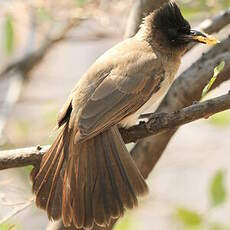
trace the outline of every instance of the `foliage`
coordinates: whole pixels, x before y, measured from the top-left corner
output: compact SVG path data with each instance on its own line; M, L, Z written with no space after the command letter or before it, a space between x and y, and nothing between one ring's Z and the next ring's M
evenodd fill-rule
M223 205L226 201L227 195L227 191L225 187L225 172L222 170L218 170L215 174L211 180L209 188L209 193L210 209L205 212L201 213L201 214L196 211L189 208L179 207L176 209L175 216L177 221L182 224L184 230L230 230L230 225L226 226L221 223L212 222L212 221L209 216L209 212L214 210L221 205Z
M19 230L18 226L14 225L16 224L10 223L9 222L7 223L0 224L0 230Z
M202 94L202 98L206 95L212 86L220 72L223 71L225 64L225 63L223 60L219 65L214 68L214 72L212 77L208 83L203 90Z
M177 218L186 226L196 226L201 224L202 222L202 216L196 212L182 207L181 207L177 209L176 214Z
M219 170L214 176L211 182L210 187L210 197L211 203L213 206L217 206L223 204L226 200L226 190L224 185L224 181L225 175L223 171L221 170Z
M225 126L229 124L230 124L230 111L228 110L229 111L225 111L212 115L209 120L212 124L221 126ZM221 72L223 71L225 64L225 63L223 60L221 63L214 68L213 76L212 77L208 83L204 88L202 94L202 98L205 97L211 88L213 84L217 78L220 73Z
M4 27L4 47L6 51L7 54L11 54L13 52L14 44L14 30L13 17L9 14L7 15L6 15Z

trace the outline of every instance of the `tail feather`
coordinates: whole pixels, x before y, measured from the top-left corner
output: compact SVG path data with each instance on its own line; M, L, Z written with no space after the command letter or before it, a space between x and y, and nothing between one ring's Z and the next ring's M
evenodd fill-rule
M52 162L54 157L58 155L56 154L51 154L57 151L56 150L58 146L54 143L51 147L43 157L41 162L39 172L37 173L36 174L33 179L34 179L34 184L33 182L32 190L36 195L39 190L39 187L41 187L42 183L45 183L45 180L42 179L46 177L45 176L50 167L51 163ZM60 140L61 134L60 137L57 138L55 142L57 142L57 144ZM30 174L33 174L33 170L32 173ZM35 169L36 168L32 169L35 170Z
M132 188L130 188L125 175L125 170L118 154L117 153L117 146L116 146L110 141L115 139L109 135L111 133L108 133L104 138L104 146L106 146L106 151L104 151L104 156L106 160L106 164L108 171L108 175L110 175L110 181L112 185L113 189L113 191L112 198L116 200L117 201L113 203L116 203L119 208L117 215L117 217L122 216L124 212L124 207L128 208L132 208L133 206L134 199L133 193L134 195ZM109 153L109 150L111 154L106 154Z
M64 165L60 172L60 178L58 178L56 183L55 190L53 186L54 193L51 194L48 203L49 201L47 208L47 212L49 216L47 216L51 219L56 220L61 218L62 212L62 201L63 185L64 169L63 171ZM52 212L52 216L50 215Z
M97 148L94 154L96 154L96 161L98 169L98 178L97 183L95 187L95 194L98 194L98 199L92 199L96 201L94 202L93 203L93 207L95 215L95 222L100 225L102 226L110 224L109 223L111 214L110 213L112 209L112 202L114 202L111 198L112 191L111 184L109 179L109 175L107 172L105 160L103 155L99 155L104 152L103 146L102 146L101 142L101 138L95 138L95 146L97 146ZM101 210L101 213L98 212L98 210Z
M36 196L36 202L39 207L47 210L48 217L52 219L57 219L62 216L63 222L65 226L71 226L72 224L77 228L92 229L94 224L105 227L110 224L111 219L119 217L123 215L126 208L130 209L138 205L137 196L144 195L147 191L147 187L133 160L128 152L116 126L115 126L96 136L82 143L74 143L74 135L69 131L68 122L53 145L43 158L39 172L34 172L33 190Z
M55 172L56 171L52 170L52 167L56 168L57 167L57 163L59 159L58 158L58 154L57 156L56 154L51 163L52 166L49 167L46 173L42 182L38 188L38 189L35 194L36 194L37 197L41 197L44 199L36 199L36 204L42 208L46 208L49 196L49 195L52 191L51 190L53 182ZM46 188L48 187L49 189ZM44 185L45 183L45 187Z
M143 177L140 173L136 165L131 156L128 152L124 142L122 138L118 129L114 128L113 130L112 128L113 135L111 135L111 138L113 138L114 142L112 142L112 146L113 145L117 148L117 152L120 153L125 153L123 154L118 154L114 153L114 156L118 158L117 161L122 163L125 171L124 173L126 178L130 181L129 182L130 187L134 189L135 197L139 196L143 196L147 194L148 190L148 188L145 181ZM114 136L118 136L115 139Z
M114 177L115 176L113 176L116 170L117 169L113 168L117 166L111 162L114 162L113 156L109 154L104 154L105 159L105 163L107 171L107 174L109 178L109 182L111 186L111 190L110 192L116 197L112 197L115 198L116 202L113 201L113 199L110 199L112 203L110 204L112 208L111 209L111 217L114 218L118 218L118 217L123 215L124 211L123 205L122 202L121 197L125 197L118 193L116 192L119 191L117 184L119 184L119 180L121 180L121 178L122 177L118 176L116 181ZM105 138L104 152L106 153L109 148L109 140L106 140Z
M58 136L54 143L44 156L42 159L40 166L40 170L38 172L34 172L35 168L32 172L33 187L32 189L36 196L36 200L35 201L37 206L43 209L47 209L48 217L51 219L59 219L61 216L62 199L63 177L63 173L65 161L65 157L63 149L65 144L68 139L66 134L66 132L64 136L62 131ZM65 129L62 130L65 132ZM52 213L52 215L49 214Z
M57 162L54 166L56 169L55 173L52 179L52 184L50 190L49 195L46 206L47 212L49 215L51 212L54 219L60 218L61 214L62 213L58 210L61 210L61 199L60 195L62 194L62 190L59 189L63 187L59 184L63 182L62 181L60 178L60 170L62 169L62 165L64 160L64 152L62 149L60 156L60 157ZM58 182L60 183L58 184L60 185L56 186ZM50 220L51 216L48 216ZM58 201L58 202L56 201L57 199Z
M87 154L86 161L88 167L85 167L85 174L87 186L85 186L85 201L84 199L85 205L85 211L84 216L85 214L84 224L83 224L86 228L91 229L93 226L94 221L92 205L92 195L93 182L95 179L94 172L95 174L95 163L92 159L89 154ZM93 149L93 147L91 143L89 143L88 148L90 151L90 153ZM85 146L86 145L82 146L85 147Z
M114 158L114 162L118 163L117 164L118 169L114 172L120 173L121 180L119 181L118 182L118 191L122 200L122 203L126 208L131 209L135 206L137 206L137 199L134 191L130 183L129 178L127 178L126 173L127 170L125 170L123 163L121 160L119 155L114 151L112 151L113 156ZM116 146L112 143L113 148L116 148ZM119 176L116 177L119 178Z
M80 153L78 158L78 162L75 163L75 169L73 169L74 174L72 180L76 182L72 184L75 184L75 192L73 192L77 195L73 196L73 198L72 208L73 208L72 214L74 221L76 227L77 225L77 228L82 228L84 223L85 209L85 201L84 203L85 198L85 194L84 190L86 185L86 178L85 171L84 167L86 167L86 163L84 162L85 158L85 157L80 156L83 154L81 153Z
M71 225L72 221L72 210L71 204L72 200L71 195L71 187L74 188L75 184L73 184L72 179L73 177L74 179L74 169L73 167L74 161L73 157L70 157L69 162L68 160L67 165L65 171L63 183L63 188L62 207L62 218L64 225L68 227ZM76 163L78 162L77 160Z
M41 169L38 174L35 178L36 183L34 183L33 190L36 195L36 197L41 197L38 199L36 199L36 202L37 206L42 207L40 208L46 209L47 201L49 196L50 188L52 187L53 179L52 181L55 172L53 169L56 165L57 164L59 155L57 154L52 154L54 153L53 151L51 152L48 151L47 155L47 159L43 159L45 160L41 162L42 171ZM54 152L56 149L57 148L54 148Z

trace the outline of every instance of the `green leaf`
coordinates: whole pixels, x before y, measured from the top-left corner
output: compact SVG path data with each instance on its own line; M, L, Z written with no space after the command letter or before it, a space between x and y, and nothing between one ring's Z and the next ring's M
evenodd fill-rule
M14 31L13 20L12 16L8 14L9 15L6 15L4 27L4 46L7 53L7 54L11 54L13 52L14 46Z
M217 206L223 204L225 202L226 198L226 191L225 187L224 182L225 173L221 170L218 170L217 172L212 179L210 186L210 194L211 202L213 206Z
M226 110L228 111L225 111L215 114L210 117L209 116L208 122L212 124L220 127L227 128L230 124L230 110Z
M184 225L188 227L197 226L201 225L203 221L202 218L202 216L196 212L195 211L184 208L177 208L176 215L177 219L181 221Z
M202 92L202 98L206 95L215 81L220 72L224 69L225 63L223 60L219 65L214 68L214 72L212 77L209 82L204 88Z
M0 230L16 230L16 228L15 224L7 223L3 223L5 224L0 224Z
M223 60L219 65L214 68L214 76L217 77L220 72L223 71L225 64L225 63Z

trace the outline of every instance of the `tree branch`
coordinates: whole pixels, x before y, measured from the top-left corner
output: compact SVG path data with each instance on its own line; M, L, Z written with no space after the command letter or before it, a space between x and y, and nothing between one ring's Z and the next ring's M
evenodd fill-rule
M225 110L230 109L230 93L227 94L213 99L212 99L199 103L194 104L188 107L182 109L175 112L167 113L163 112L157 113L151 115L148 123L142 122L138 125L132 127L128 129L121 129L121 134L125 143L135 142L139 139L143 139L143 138L163 132L171 130L180 126L191 122L199 119L208 117L214 114Z
M176 79L162 102L158 108L157 113L161 112L165 112L167 113L179 110L190 105L194 103L194 101L199 101L201 97L202 91L205 86L209 81L213 73L214 67L218 65L223 59L226 64L224 69L217 78L212 88L216 87L226 80L230 79L230 37L229 37L218 45L212 48L210 51L203 55L201 59L196 62ZM144 177L147 178L149 174L158 161L172 136L175 133L176 129L173 129L169 131L162 133L158 135L146 138L138 142L133 149L131 153L139 169ZM145 154L142 152L145 151Z
M125 35L124 37L127 38L134 36L138 30L141 23L142 23L142 19L146 16L151 12L158 8L165 3L169 1L167 0L136 0L130 12L126 28Z
M190 105L194 101L199 100L203 88L208 81L212 74L213 69L220 61L224 59L226 63L225 69L218 78L214 86L215 87L224 81L230 78L230 56L229 52L230 46L228 37L224 42L207 53L201 59L178 78L174 84L159 108L158 112L163 112L163 116L170 118L174 114L187 114L190 107L181 110L177 113L169 113ZM139 141L131 153L144 177L147 177L149 173L157 162L171 137L177 128L167 131L156 136L152 136ZM49 146L40 149L36 147L29 149L23 149L11 151L0 151L0 169L6 169L7 159L10 159L11 163L10 167L20 167L20 166L15 163L15 158L20 159L21 167L29 164L37 164ZM173 120L176 128L182 120L178 118L178 120ZM162 130L168 130L167 126L163 126ZM106 229L111 229L115 221L114 222ZM211 115L206 107L201 107L207 109L207 115ZM194 112L194 117L199 117L197 113ZM34 158L29 159L27 158L32 154ZM228 98L227 101L229 100L229 94L223 96ZM204 102L191 106L198 106ZM189 117L184 116L185 120ZM145 2L144 0L140 0L140 2ZM152 123L154 118L150 119ZM142 154L144 150L146 154ZM153 116L159 116L158 114Z
M223 28L230 23L230 8L226 10L221 12L217 15L212 18L204 20L198 27L201 30L205 31L207 33L211 34L219 31Z
M23 57L22 58L11 63L3 69L0 73L0 78L2 78L12 73L13 72L18 72L16 71L23 73L23 75L27 76L27 75L34 67L40 63L51 48L56 44L64 39L66 35L72 28L80 23L85 18L72 18L67 21L60 33L53 37L48 34L44 40L44 43L37 49L33 51L28 53Z
M21 148L12 150L8 150L0 151L0 170L18 167L22 167L30 165L36 165L40 163L41 158L48 149L51 146L47 146L39 147L41 146L37 146L35 147Z
M167 112L174 111L191 104L195 100L199 100L202 90L207 82L208 82L211 75L210 71L212 71L218 61L221 61L225 55L228 64L230 60L226 53L221 56L221 52L229 52L230 46L225 44L214 61L210 66L206 63L203 70L209 69L206 73L199 74L205 58L213 57L214 55L209 53L209 55L204 55L203 59L199 60L193 67L189 68L189 71L182 74L180 78L178 78L165 98L158 111L165 111ZM167 132L141 140L134 148L131 153L139 169L145 178L146 178L159 159L176 129L174 129ZM131 10L128 21L125 34L125 38L131 37L136 34L142 21L142 18L150 12L159 7L169 0L136 0ZM230 23L229 9L226 14L221 14L204 23L199 26L204 32L209 33L217 32L225 26ZM49 226L50 230L71 230L75 228L65 228L61 220ZM219 76L213 87L217 86L222 82L230 78L230 72L228 67L228 70L221 74L221 79ZM184 98L188 86L195 89L193 91L189 90L187 101ZM113 220L107 230L112 229L114 224L117 222ZM185 77L191 77L191 82L187 81ZM196 79L195 85L193 85L192 79ZM100 229L96 225L93 229ZM213 50L216 52L217 48ZM200 80L201 84L198 84ZM192 83L189 85L186 83Z
M182 125L186 124L204 117L208 117L214 114L225 110L230 109L230 93L219 97L202 102L194 104L188 107L182 109L175 112L169 113L162 112L160 113L152 114L148 122L142 122L138 125L132 127L128 129L120 129L122 137L126 143L135 142L139 139L141 139L161 132L170 130ZM36 147L32 147L20 149L4 151L0 151L0 170L31 165L39 164L42 157L49 147L50 146L46 146L42 147L38 146Z

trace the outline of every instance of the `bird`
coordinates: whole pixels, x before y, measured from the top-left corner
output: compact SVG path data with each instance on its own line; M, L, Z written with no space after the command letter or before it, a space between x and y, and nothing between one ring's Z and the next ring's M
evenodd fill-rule
M215 39L204 33L192 29L189 23L183 16L176 2L171 0L145 17L136 35L119 43L107 51L95 61L82 77L73 89L58 116L58 126L59 132L56 139L42 158L39 167L34 167L31 173L33 194L35 194L35 202L38 207L46 210L49 220L57 220L61 218L65 227L72 226L77 229L91 229L95 226L107 227L113 220L123 216L126 209L132 209L138 205L138 197L147 194L148 186L127 149L119 132L119 127L129 127L136 124L141 113L158 102L165 94L172 83L181 62L181 58L191 42L196 42L208 44L216 44Z

